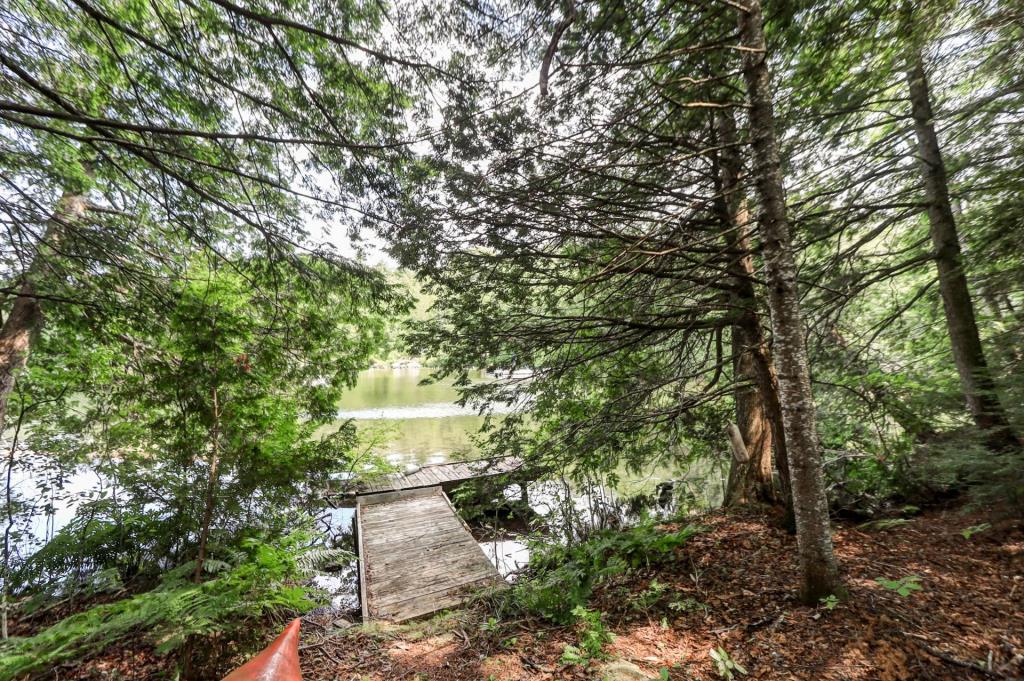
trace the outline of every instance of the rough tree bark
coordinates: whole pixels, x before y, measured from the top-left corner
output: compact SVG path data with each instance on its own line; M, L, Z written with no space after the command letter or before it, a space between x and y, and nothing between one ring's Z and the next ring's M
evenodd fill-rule
M717 141L721 150L718 155L718 210L725 229L733 291L731 304L738 312L738 317L731 330L734 376L738 383L735 394L737 424L751 459L741 466L734 460L725 500L726 506L751 501L773 503L778 500L772 480L772 460L773 448L779 472L788 525L792 510L787 452L777 382L771 367L770 354L758 313L758 302L754 287L755 271L751 243L752 224L741 189L742 164L737 148L736 122L731 111L726 109L716 115Z
M0 330L0 433L5 427L8 399L14 388L18 373L26 366L34 337L42 326L43 315L39 300L38 281L48 268L45 252L54 248L61 240L67 224L79 220L86 214L87 200L83 195L69 193L62 196L53 214L46 223L44 233L36 247L36 255L20 278L19 291Z
M743 51L743 70L749 98L749 123L754 165L753 175L761 205L760 229L774 339L773 360L778 376L791 479L799 562L802 574L801 599L810 605L829 595L844 595L832 543L821 455L816 428L816 420L797 285L796 266L786 208L779 153L774 126L774 114L760 0L746 0L747 9L739 11L739 26Z
M929 87L920 52L914 51L906 74L917 143L917 157L927 205L927 213L947 328L953 356L968 408L977 427L985 433L986 443L993 450L1002 451L1020 446L1020 441L1010 426L1006 413L997 395L995 383L985 357L977 325L974 308L965 273L957 229L949 195L947 174L934 123Z
M772 429L768 419L763 399L757 386L753 381L756 377L752 354L748 349L749 341L738 324L734 324L732 331L734 377L738 382L734 392L737 425L749 459L741 463L734 459L725 501L726 506L754 502L773 503L776 499L773 481L772 452Z

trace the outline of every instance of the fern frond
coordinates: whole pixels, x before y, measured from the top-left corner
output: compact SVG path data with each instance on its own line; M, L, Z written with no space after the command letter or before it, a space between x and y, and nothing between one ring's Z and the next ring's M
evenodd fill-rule
M301 576L308 577L314 572L330 566L349 562L355 558L354 554L347 550L335 548L312 548L295 557L297 570Z
M216 574L228 570L232 567L232 564L226 561L209 558L203 561L203 572L211 574Z

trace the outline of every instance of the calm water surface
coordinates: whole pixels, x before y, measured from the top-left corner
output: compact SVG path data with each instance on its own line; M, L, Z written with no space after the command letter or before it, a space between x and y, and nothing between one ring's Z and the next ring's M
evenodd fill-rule
M454 459L478 458L480 454L474 451L473 438L485 419L472 408L457 405L458 393L451 379L435 382L430 381L431 370L425 368L396 369L385 368L362 370L355 387L344 395L339 405L339 420L322 430L335 429L351 418L360 432L374 435L380 440L376 450L393 464L419 465L441 463ZM616 491L626 495L653 490L660 481L690 477L693 472L685 466L661 465L641 473L620 470ZM470 372L470 379L476 381L495 380L483 372ZM508 406L500 406L493 410L498 414L509 412ZM707 502L713 502L713 490Z
M355 387L344 395L339 405L338 421L328 428L335 428L351 418L359 430L380 440L376 450L394 464L418 464L439 463L458 458L472 458L473 447L472 436L477 432L484 420L474 408L457 405L458 394L451 379L431 382L429 369L386 369L362 370ZM470 378L476 381L491 380L482 372L472 372ZM494 412L504 413L509 410L501 405Z

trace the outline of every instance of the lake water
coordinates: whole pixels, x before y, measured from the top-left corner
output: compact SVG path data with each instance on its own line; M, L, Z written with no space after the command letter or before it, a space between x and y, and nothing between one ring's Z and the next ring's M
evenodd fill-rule
M452 381L429 382L430 370L425 368L375 368L361 372L355 387L344 395L339 406L339 420L323 432L352 419L361 433L375 438L377 453L398 466L442 463L452 459L479 458L480 454L474 451L473 438L485 419L470 408L457 405L458 393ZM718 471L705 470L700 476L684 464L668 465L662 464L641 473L618 470L619 482L614 489L598 484L585 491L556 481L542 481L530 486L529 495L532 508L541 517L555 526L567 507L592 520L595 509L611 508L618 496L654 492L659 482L691 480L686 490L696 505L707 506L718 503L721 495ZM504 577L512 574L528 560L525 544L513 537L502 537L479 544ZM332 592L334 606L341 611L352 606L354 580L350 574L348 579L324 578L322 585ZM346 530L351 526L353 510L349 509L331 509L329 523L332 531ZM495 380L482 372L469 375L475 381ZM508 411L499 407L497 414Z
M431 371L426 368L376 368L362 371L354 388L344 395L339 405L339 421L324 428L322 432L338 428L345 420L353 419L360 432L374 435L379 439L376 451L396 466L441 463L454 459L478 458L481 454L474 452L473 439L484 420L473 408L459 406L456 402L459 396L452 379L430 382ZM640 473L623 469L616 472L619 478L615 491L627 495L653 491L659 482L694 477L694 472L688 464L663 463ZM719 494L713 485L702 493L704 503L712 505ZM470 379L476 381L495 380L483 372L470 372ZM506 406L500 406L493 411L499 414L510 411Z
M367 369L360 373L356 386L344 395L339 405L339 420L333 428L350 419L354 420L358 430L379 439L377 451L395 465L441 463L454 458L472 458L472 436L481 426L483 419L474 409L457 405L458 394L452 380L429 382L430 370L417 368L395 369ZM470 374L472 380L483 381L490 380L482 371ZM508 409L498 408L499 413Z

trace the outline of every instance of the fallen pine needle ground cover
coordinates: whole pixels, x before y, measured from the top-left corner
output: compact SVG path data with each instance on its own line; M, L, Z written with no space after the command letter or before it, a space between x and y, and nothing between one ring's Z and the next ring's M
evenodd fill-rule
M578 641L576 626L555 626L536 618L496 623L472 608L411 625L357 627L334 635L328 625L306 624L301 658L306 681L430 679L446 680L589 679L756 679L890 680L911 679L1008 679L1024 677L1024 529L1019 521L986 522L982 515L940 510L900 523L862 526L839 524L834 540L850 592L848 600L807 607L796 601L795 539L758 514L714 513L699 520L707 529L678 550L674 560L654 570L631 572L628 579L598 587L590 604L615 639L605 647L606 659L567 663L563 651ZM721 669L712 652L721 650L737 667Z
M501 681L557 679L655 680L786 679L838 681L1024 678L1024 522L944 509L896 522L836 524L834 540L850 594L846 600L804 607L796 598L797 570L794 539L769 518L750 512L714 512L693 521L706 528L677 549L671 560L657 567L629 572L596 588L588 605L613 637L598 660L566 661L566 647L580 645L580 625L561 626L532 616L495 619L486 599L463 609L402 626L377 623L337 629L328 617L306 616L303 621L300 655L304 681ZM172 678L177 660L132 645L112 647L100 655L53 670L45 679L107 679L132 680ZM271 640L282 623L268 623L267 641Z

